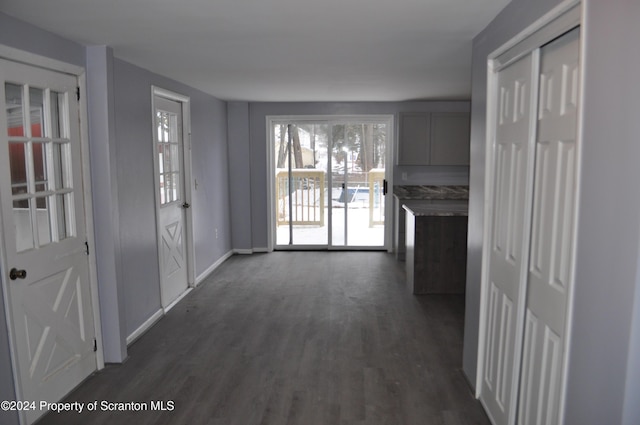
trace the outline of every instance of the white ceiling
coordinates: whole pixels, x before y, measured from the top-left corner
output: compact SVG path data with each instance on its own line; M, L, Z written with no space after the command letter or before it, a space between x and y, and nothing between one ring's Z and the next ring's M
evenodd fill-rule
M180 81L225 100L272 101L393 101L425 99L468 99L470 94L471 41L510 0L166 0L0 0L0 11L86 45L108 45L113 47L115 56L136 65Z

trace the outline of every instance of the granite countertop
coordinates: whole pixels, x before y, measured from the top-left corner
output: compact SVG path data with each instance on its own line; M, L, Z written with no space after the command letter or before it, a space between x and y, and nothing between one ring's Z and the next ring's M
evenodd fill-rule
M393 193L400 201L409 200L468 200L469 195L468 186L444 185L439 186L423 185L413 185L411 186L394 186Z
M468 200L410 200L403 202L403 208L411 213L416 217L421 216L468 216Z

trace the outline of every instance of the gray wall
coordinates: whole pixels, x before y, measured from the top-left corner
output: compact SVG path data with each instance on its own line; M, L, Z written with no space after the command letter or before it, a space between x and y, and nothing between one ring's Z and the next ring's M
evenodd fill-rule
M201 276L217 261L232 250L231 237L232 233L230 212L228 147L227 140L227 103L203 93L192 90L187 92L191 98L192 156L192 176L198 183L198 187L192 192L193 208L196 277Z
M119 230L121 258L123 272L121 277L125 295L125 323L127 336L131 334L149 318L161 308L159 280L159 269L155 213L154 179L152 134L151 87L153 75L142 69L116 59L114 63L114 86L117 176L119 215Z
M638 321L632 321L640 306L637 294L639 278L638 273L640 214L640 200L637 189L640 173L637 161L640 156L639 86L636 81L640 71L640 58L637 54L639 3L634 0L586 0L587 14L581 30L585 45L583 61L585 66L583 108L581 171L574 305L571 320L571 335L568 345L570 356L567 385L566 424L637 424L640 389L638 378L640 351ZM469 245L464 356L463 368L470 381L475 384L476 372L484 190L486 74L486 56L558 3L554 0L535 1L513 0L489 26L474 39L470 185Z
M231 249L227 158L226 127L227 119L225 103L191 88L120 60L116 59L114 63L114 89L119 216L123 288L125 292L126 331L128 336L160 309L159 269L155 215L151 96L151 86L155 85L191 97L192 150L193 178L198 181L198 189L193 192L192 207L196 253L196 275L200 274ZM214 237L218 227L218 240Z
M640 356L637 346L630 345L631 334L637 334L639 323L633 321L635 293L639 288L637 260L639 256L640 198L638 194L640 146L640 88L637 79L640 74L640 56L638 52L640 5L637 0L588 0L584 34L585 47L583 60L585 64L583 107L584 111L581 186L579 192L579 219L574 306L568 382L567 425L591 423L622 423L624 402L629 409L640 402L637 381L626 388L626 382L640 379L638 375L630 375ZM636 416L630 423L640 424L640 417Z
M118 170L115 137L115 109L113 89L113 50L106 46L94 46L87 48L87 101L89 128L91 171L91 191L92 195L95 238L94 245L97 260L97 270L100 311L104 312L101 319L103 352L105 362L116 363L123 362L127 358L125 315L125 290L123 286L121 253L120 246L118 188L117 180Z
M251 158L250 147L249 116L249 102L229 102L227 106L228 116L228 158L229 164L234 164L229 169L231 201L230 208L233 213L231 218L232 232L232 245L235 250L241 252L249 252L253 248L251 231L248 225L251 221L251 166L249 158Z
M79 66L84 66L85 62L85 53L84 46L9 16L0 11L0 43L11 47L54 59L71 64Z
M469 102L465 101L435 102L373 102L351 103L249 103L249 144L251 175L250 185L251 226L244 226L242 240L252 240L252 248L263 249L268 247L268 232L269 226L267 213L269 206L267 195L267 155L268 141L266 131L266 117L273 115L339 115L382 114L395 116L394 126L397 134L397 116L398 112L443 111L469 111ZM408 181L402 182L396 176L400 170L394 167L394 184L426 184L439 182L467 184L467 167L403 167L401 171L406 171L409 175ZM231 180L231 193L248 189L235 186L236 182ZM234 215L237 211L231 210Z

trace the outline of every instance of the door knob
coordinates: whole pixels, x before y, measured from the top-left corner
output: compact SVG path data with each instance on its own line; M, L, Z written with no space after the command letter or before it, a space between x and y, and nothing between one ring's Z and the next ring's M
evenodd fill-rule
M190 204L186 202L182 204L182 207L186 209L189 208L190 208Z
M9 276L11 280L21 279L25 279L27 274L26 270L19 270L13 267L10 271Z

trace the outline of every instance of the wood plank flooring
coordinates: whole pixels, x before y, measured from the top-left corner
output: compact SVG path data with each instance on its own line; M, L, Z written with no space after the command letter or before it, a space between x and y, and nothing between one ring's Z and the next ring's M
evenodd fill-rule
M48 413L39 424L102 424L315 425L489 425L489 421L468 387L461 370L464 297L459 295L411 295L405 285L404 264L396 262L391 254L376 252L277 252L232 257L129 348L129 358L123 365L112 365L88 379L64 401L86 403L94 401L133 402L174 401L174 410L130 412L104 411L76 413Z

